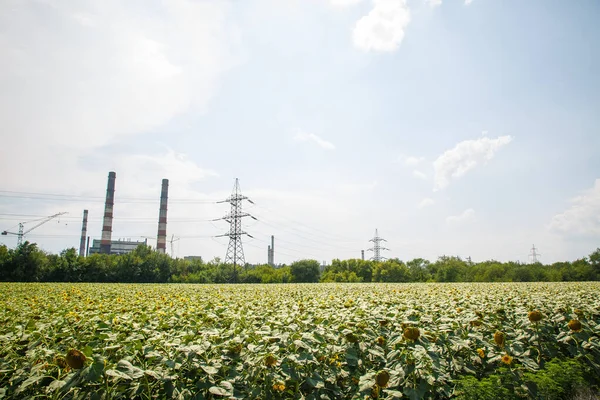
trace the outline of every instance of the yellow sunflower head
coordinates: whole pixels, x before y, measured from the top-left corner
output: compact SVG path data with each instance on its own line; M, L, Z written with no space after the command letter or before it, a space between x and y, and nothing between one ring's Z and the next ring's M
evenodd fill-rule
M580 321L578 320L570 320L568 324L568 328L569 327L571 331L578 332L580 332L582 328L582 325Z
M478 347L477 352L479 356L479 357L483 359L485 357L485 353L483 349Z
M512 363L513 359L513 357L507 354L504 354L501 359L502 363L507 364L505 365L510 365Z

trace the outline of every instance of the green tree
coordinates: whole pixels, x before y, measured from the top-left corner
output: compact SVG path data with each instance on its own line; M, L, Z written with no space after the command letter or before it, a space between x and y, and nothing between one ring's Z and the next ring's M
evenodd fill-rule
M12 263L12 251L8 249L7 245L0 245L0 281L4 281L9 280L12 273L13 264Z
M9 277L9 280L30 282L40 280L40 272L45 268L48 261L44 252L38 249L37 244L26 241L14 250L11 260L11 265L9 268L13 275Z
M318 282L320 273L320 266L318 261L314 260L309 260L305 259L305 260L296 261L290 265L292 281L297 283L306 282Z
M436 261L436 267L435 280L438 282L457 282L465 280L465 272L467 265L460 257L455 257L443 256L438 258L438 261Z
M410 281L415 282L426 282L431 279L431 275L428 271L428 266L430 263L429 261L421 258L416 258L406 263L408 268L410 272Z
M597 248L594 252L589 255L589 258L590 264L592 268L594 276L591 278L594 280L600 280L600 248Z
M406 282L410 281L410 271L404 262L396 259L393 259L382 262L376 263L373 272L373 282Z

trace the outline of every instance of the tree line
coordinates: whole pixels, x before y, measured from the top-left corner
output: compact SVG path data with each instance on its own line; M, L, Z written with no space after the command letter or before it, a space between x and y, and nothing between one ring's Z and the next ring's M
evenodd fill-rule
M600 280L600 247L587 257L570 262L557 262L552 264L487 261L475 263L452 256L442 256L433 262L420 258L405 262L398 259L392 259L379 262L358 259L342 260L336 259L323 269L317 260L300 260L284 266L256 265L235 266L221 262L218 258L211 261L176 259L152 250L149 246L141 245L132 253L121 255L94 254L87 257L80 257L74 248L67 249L58 254L49 254L39 249L35 243L25 242L14 250L0 244L0 281L63 282L213 283L282 283L305 282L521 282L544 281L587 281Z

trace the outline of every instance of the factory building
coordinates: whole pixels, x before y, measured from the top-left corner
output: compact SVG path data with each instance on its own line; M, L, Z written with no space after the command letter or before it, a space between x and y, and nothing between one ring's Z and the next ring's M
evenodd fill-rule
M113 241L112 240L110 244L110 254L115 255L123 254L127 254L133 252L138 246L143 245L147 245L147 240L142 241L120 240ZM92 245L89 249L89 254L94 254L101 253L101 240L94 239L92 242Z

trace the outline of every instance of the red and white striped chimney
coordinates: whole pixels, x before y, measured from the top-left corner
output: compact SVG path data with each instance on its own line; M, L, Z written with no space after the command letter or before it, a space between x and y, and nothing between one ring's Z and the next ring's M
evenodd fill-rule
M87 226L88 214L88 210L84 210L83 213L82 229L81 234L80 243L79 256L85 256L86 254L86 246Z
M164 254L166 252L167 218L168 187L169 183L168 179L163 179L162 183L160 200L159 215L158 229L157 240L157 251Z
M114 199L116 172L109 172L108 179L106 198L102 232L100 248L100 253L105 254L110 254L111 250L112 230L113 217Z

